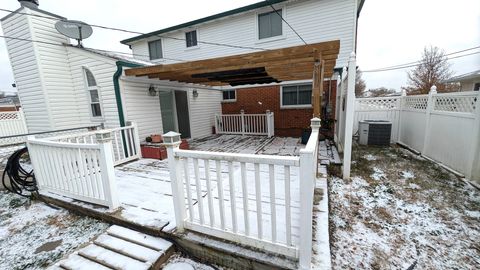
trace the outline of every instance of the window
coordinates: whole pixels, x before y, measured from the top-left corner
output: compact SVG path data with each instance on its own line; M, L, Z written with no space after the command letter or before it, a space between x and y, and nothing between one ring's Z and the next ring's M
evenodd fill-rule
M162 44L160 39L158 40L152 41L148 43L149 49L150 60L160 59L163 58L162 48Z
M186 39L186 47L192 47L197 46L197 31L195 30L193 31L187 32L185 33Z
M90 106L91 112L93 117L102 117L102 114L100 101L98 89L96 81L92 73L88 69L84 69L85 76L87 89L90 102Z
M480 82L477 83L476 84L475 82L473 91L480 91Z
M307 85L282 86L281 91L281 102L283 107L293 107L298 106L303 107L307 107L311 106L312 87L311 83Z
M236 91L234 90L225 90L227 91L223 91L223 100L226 101L235 101L236 99Z
M282 35L282 19L280 15L278 14L282 14L282 10L280 8L279 10L261 14L258 15L258 32L259 36L258 37L259 39L263 39Z

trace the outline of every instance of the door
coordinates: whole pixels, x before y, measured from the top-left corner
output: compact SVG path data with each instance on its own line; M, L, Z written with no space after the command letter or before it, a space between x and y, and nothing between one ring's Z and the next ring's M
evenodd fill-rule
M174 99L173 91L160 91L159 94L161 113L163 132L166 133L170 131L176 131L175 119L174 102L173 97Z
M178 128L179 132L180 133L182 138L191 138L190 129L189 113L188 106L188 101L187 92L185 91L175 91L175 101L178 124Z

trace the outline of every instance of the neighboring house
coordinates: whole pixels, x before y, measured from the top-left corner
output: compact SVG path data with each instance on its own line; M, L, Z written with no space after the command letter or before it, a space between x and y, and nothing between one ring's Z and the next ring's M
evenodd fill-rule
M137 121L141 138L157 133L164 133L170 130L179 131L183 137L197 138L212 134L215 113L239 113L241 108L247 113L263 113L267 110L275 112L275 128L278 135L299 135L301 130L308 127L312 112L311 99L312 91L311 80L278 82L258 81L263 86L204 86L173 81L124 76L124 69L155 64L171 64L174 59L188 61L260 51L252 48L275 49L304 44L276 12L280 13L307 43L340 40L340 51L336 64L337 72L346 66L349 54L355 50L357 17L365 0L329 0L265 1L121 41L131 47L134 58L127 57L101 51L72 46L69 39L57 32L54 26L55 22L66 18L38 9L38 1L24 0L20 9L21 13L13 13L1 19L3 30L6 36L38 41L34 42L6 38L7 47L19 95L25 114L29 131L34 132L102 124L106 127L124 126L127 121ZM334 118L337 81L326 79L324 90L324 111L330 119ZM232 47L218 45L218 43L237 45ZM158 93L154 97L148 93Z
M480 70L476 70L476 71L471 72L453 77L446 82L451 83L459 83L460 85L460 90L458 91L479 91L480 89Z
M286 22L309 44L333 40L340 40L340 52L336 61L338 70L346 66L350 52L355 51L356 39L356 25L364 0L306 0L294 1L277 0L273 1L265 1L145 34L121 41L121 43L129 45L135 58L161 64L175 63L172 59L195 60L219 57L251 52L244 48L218 46L213 43L224 43L253 48L275 49L305 44L286 23ZM275 131L278 136L299 136L302 129L309 127L312 114L311 98L312 86L311 81L290 81L258 86L246 86L224 87L222 112L228 114L238 114L242 109L247 113L264 113L268 110L275 112ZM335 102L337 81L326 78L323 100L329 101L323 104L323 114L328 119L335 119Z

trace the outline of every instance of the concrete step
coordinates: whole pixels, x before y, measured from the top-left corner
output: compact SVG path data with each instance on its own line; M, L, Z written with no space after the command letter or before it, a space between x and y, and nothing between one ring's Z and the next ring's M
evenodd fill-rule
M165 262L173 252L174 248L173 244L161 238L155 237L122 227L114 225L109 228L105 233L97 237L93 242L71 254L65 259L51 266L49 269L69 269L74 270L101 269L99 270L108 269L122 270L139 269L157 269L159 265Z

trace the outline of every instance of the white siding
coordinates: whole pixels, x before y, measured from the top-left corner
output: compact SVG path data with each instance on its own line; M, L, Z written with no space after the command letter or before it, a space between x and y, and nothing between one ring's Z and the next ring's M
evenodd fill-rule
M295 1L280 5L276 8L283 8L285 18L307 43L315 43L334 40L340 40L341 47L339 57L337 61L337 67L346 67L349 55L354 49L354 32L356 16L355 11L356 0L311 0L309 1ZM283 25L284 38L267 42L257 41L256 20L257 12L271 11L270 6L258 11L251 11L214 21L204 23L191 28L164 34L161 36L168 36L181 39L185 39L185 31L197 28L199 41L204 41L270 49L302 45L304 44L287 25ZM164 57L183 60L196 60L252 52L250 49L233 48L229 47L203 44L199 44L198 48L186 48L185 40L178 40L162 38ZM132 44L133 54L139 59L148 60L148 40L159 39L154 37L147 40L142 40ZM165 60L169 63L175 61Z
M67 47L68 55L68 59L70 63L75 97L78 106L77 111L82 123L89 125L104 123L106 127L119 127L119 118L113 82L113 76L116 71L116 67L115 60L106 57L100 56L72 47ZM99 90L102 108L103 119L100 120L92 118L90 108L88 93L85 85L84 72L84 68L88 68L94 76Z
M191 134L191 138L198 138L210 135L212 134L212 126L214 126L214 120L215 114L221 114L221 107L222 93L221 91L204 89L197 89L198 93L198 97L196 98L193 97L193 88L188 91Z
M137 123L140 140L143 141L148 136L154 134L162 134L163 132L159 98L158 96L152 97L147 94L147 90L151 84L142 82L123 81L123 79L120 83L122 91L122 99L126 121L133 121ZM157 88L161 86L153 85Z
M11 39L6 39L6 43L14 76L16 82L19 95L26 119L29 132L36 132L50 130L52 127L49 118L49 112L42 86L42 81L40 76L38 64L36 58L36 44L31 42ZM20 14L16 14L2 21L2 27L5 35L30 40L33 38L30 30L30 17ZM19 11L22 12L28 12L27 8Z

